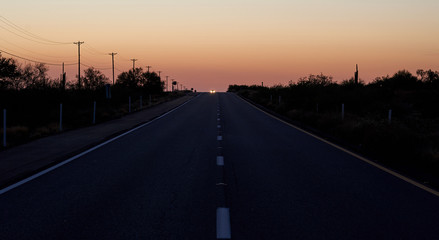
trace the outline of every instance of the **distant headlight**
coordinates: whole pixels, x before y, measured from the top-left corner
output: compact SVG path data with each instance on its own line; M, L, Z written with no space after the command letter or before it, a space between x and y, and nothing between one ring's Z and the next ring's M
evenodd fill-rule
M213 93L211 94L215 93L215 90L210 90L210 93Z

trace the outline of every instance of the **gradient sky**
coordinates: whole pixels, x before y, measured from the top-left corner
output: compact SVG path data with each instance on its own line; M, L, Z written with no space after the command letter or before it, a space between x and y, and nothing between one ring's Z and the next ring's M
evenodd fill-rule
M211 89L224 92L229 84L259 84L263 81L265 85L286 84L291 80L296 81L299 77L321 73L333 76L336 81L352 78L356 64L360 65L360 78L368 82L377 77L394 73L404 68L414 73L418 69L428 69L439 70L439 18L437 14L439 1L435 0L294 0L223 0L219 1L183 0L14 0L1 3L0 15L17 25L34 34L53 41L71 43L62 45L49 45L23 39L6 30L20 33L0 21L0 48L20 56L48 63L77 63L77 47L71 42L80 41L86 42L81 47L81 63L101 69L111 79L111 57L107 53L116 52L116 74L129 69L132 65L131 58L137 58L136 67L150 65L154 71L162 71L162 77L167 75L188 87L203 91ZM68 79L73 81L77 72L77 66L68 66L66 70ZM50 66L52 77L61 74L61 66Z

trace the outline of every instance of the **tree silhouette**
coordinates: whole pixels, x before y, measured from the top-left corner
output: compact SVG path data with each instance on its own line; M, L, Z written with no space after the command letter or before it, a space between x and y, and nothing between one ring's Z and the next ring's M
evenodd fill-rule
M415 73L417 73L419 80L423 82L423 83L434 84L436 85L439 84L439 72L437 71L433 71L430 69L426 71L420 69Z
M85 70L84 71L84 76L82 79L83 87L86 89L95 90L104 87L106 83L110 82L109 81L108 77L107 77L102 73L98 70L93 68L94 67L91 67Z
M49 85L50 79L47 74L48 70L47 66L42 63L38 63L34 65L28 64L18 71L20 71L20 80L17 80L20 82L21 86L20 88L45 88Z
M146 72L142 74L143 87L149 92L152 93L159 93L163 92L164 84L164 82L162 82L160 77L154 72Z
M371 84L371 86L375 87L377 86L382 87L386 89L393 90L400 89L407 90L411 90L415 89L419 86L421 82L407 70L400 70L391 77L388 76L376 78Z
M141 86L141 82L143 71L143 69L141 68L135 68L134 71L132 69L127 72L122 72L122 73L118 75L116 82L117 85L124 87L131 88L135 88Z
M0 55L0 88L9 88L13 86L13 82L19 78L20 74L18 65L14 59L10 58L5 58Z
M318 75L316 75L310 74L309 76L300 78L297 84L297 85L302 86L307 86L322 87L326 87L333 84L333 77L324 75L322 73Z
M143 72L143 68L135 68L133 73L133 70L129 70L128 72L123 72L119 74L117 79L116 84L127 88L142 88L150 93L159 93L163 92L164 86L164 81L163 83L157 73L153 72Z

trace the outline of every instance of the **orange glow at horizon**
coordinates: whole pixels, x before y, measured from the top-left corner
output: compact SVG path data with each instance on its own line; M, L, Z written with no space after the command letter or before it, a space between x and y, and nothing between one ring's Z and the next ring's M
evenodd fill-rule
M77 63L77 46L72 42L85 41L81 48L81 63L100 69L111 80L111 57L107 54L115 51L116 75L133 67L130 58L140 59L136 62L136 67L152 66L152 71L162 71L162 79L167 76L180 82L187 87L203 91L215 90L224 92L230 84L259 84L263 81L266 86L278 84L287 84L309 74L323 74L333 76L335 81L341 81L352 77L357 63L360 68L360 78L368 82L377 77L394 74L398 70L406 69L414 73L418 69L428 69L439 70L439 32L434 30L439 24L439 18L435 17L435 9L439 9L439 1L421 0L416 3L406 0L398 1L388 0L361 2L341 0L328 1L320 0L294 0L255 1L244 0L213 2L209 3L197 0L180 1L172 0L153 0L148 2L137 0L118 1L80 0L73 2L49 0L36 1L25 0L3 4L0 14L27 31L51 40L72 43L64 45L44 45L21 38L5 30L4 28L24 34L0 21L0 48L22 57L49 63ZM77 66L66 66L68 80L75 81ZM58 77L61 72L61 66L49 66L51 77Z

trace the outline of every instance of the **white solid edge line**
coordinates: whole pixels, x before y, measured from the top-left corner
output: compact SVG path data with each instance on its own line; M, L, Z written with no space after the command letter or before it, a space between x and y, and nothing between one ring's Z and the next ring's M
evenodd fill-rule
M322 138L305 130L298 127L279 118L271 114L260 109L249 102L235 95L243 101L256 109L277 120L304 133L336 148L354 157L375 167L402 180L419 188L430 193L439 197L439 192L420 183L405 176L378 164L349 150L346 149L336 144Z
M60 167L93 151L124 136L129 134L156 121L173 112L182 107L188 103L201 95L201 94L187 101L175 108L153 119L152 120L125 132L108 140L93 147L74 156L51 167L37 173L31 176L13 184L0 190L0 195L1 195L28 182L56 169Z
M219 207L221 208L217 208L217 239L231 239L231 232L230 219L229 208L225 208Z
M217 156L217 165L220 166L224 166L224 157L222 156Z

